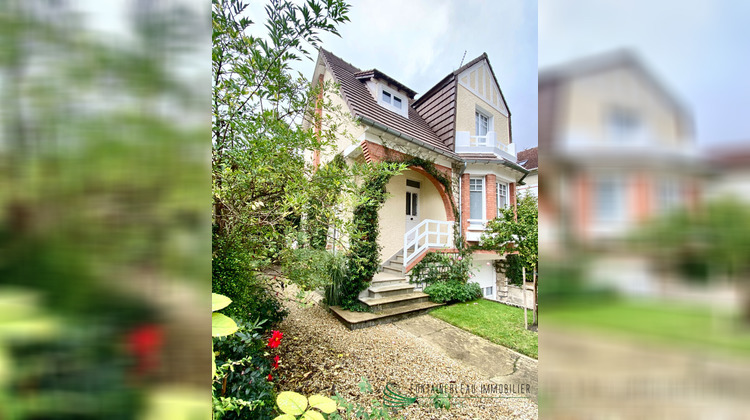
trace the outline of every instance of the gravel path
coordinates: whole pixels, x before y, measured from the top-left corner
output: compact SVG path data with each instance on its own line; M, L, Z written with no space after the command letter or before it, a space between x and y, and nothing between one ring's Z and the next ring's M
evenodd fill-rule
M382 402L383 391L388 381L397 384L404 394L415 394L409 391L417 384L465 384L478 386L492 384L473 368L462 364L413 334L391 325L384 325L353 331L348 330L323 308L313 303L306 306L289 300L286 305L290 313L280 326L285 338L279 348L281 360L277 375L277 390L290 390L309 395L316 393L332 395L337 391L349 401L370 406L373 399ZM450 410L435 409L429 401L422 401L399 411L397 415L409 419L500 419L504 418L537 419L538 408L534 402L524 398L509 399L454 399ZM368 378L374 392L362 395L358 386L362 377ZM286 291L287 296L295 296L295 290L290 286Z

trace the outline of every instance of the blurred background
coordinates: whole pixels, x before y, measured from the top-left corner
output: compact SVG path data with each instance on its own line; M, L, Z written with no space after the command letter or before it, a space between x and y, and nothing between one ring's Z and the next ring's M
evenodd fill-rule
M210 282L209 143L210 118L209 3L188 0L128 1L9 0L0 4L0 419L121 418L206 418L209 414Z
M583 0L563 2L539 1L539 38L540 298L544 306L540 338L540 418L630 418L733 419L748 418L750 387L750 120L742 113L750 104L750 85L744 80L750 66L747 37L741 35L750 22L750 6L740 2L698 1L687 7L675 1L606 2Z

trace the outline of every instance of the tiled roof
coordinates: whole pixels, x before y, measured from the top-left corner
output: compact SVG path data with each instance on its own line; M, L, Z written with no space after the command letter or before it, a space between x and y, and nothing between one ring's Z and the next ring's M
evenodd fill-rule
M529 170L538 168L538 146L533 148L527 149L522 151L517 154L517 160L521 166Z
M412 107L413 99L409 98L408 119L379 105L364 83L357 78L356 74L362 75L362 71L331 53L321 48L320 53L339 84L340 84L341 92L352 113L355 117L363 117L413 138L435 148L453 157L458 156L441 141L424 120ZM381 74L383 73L373 69L373 71Z

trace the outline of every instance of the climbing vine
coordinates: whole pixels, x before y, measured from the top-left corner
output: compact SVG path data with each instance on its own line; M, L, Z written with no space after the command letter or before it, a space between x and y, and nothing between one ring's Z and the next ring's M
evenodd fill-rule
M346 309L353 310L362 310L361 305L357 299L360 292L368 287L372 278L379 269L380 261L380 247L377 242L379 231L378 213L388 196L386 185L392 177L405 169L405 165L389 162L384 162L373 166L366 174L358 193L360 201L354 208L352 222L352 232L348 257L348 273L349 281L344 283L341 288L341 306Z
M367 288L380 266L380 247L377 242L379 233L378 213L388 196L385 188L391 177L410 167L419 167L439 182L445 188L455 220L459 220L458 209L453 199L453 183L450 178L438 170L434 162L418 157L405 157L400 158L388 158L376 165L366 176L358 193L362 201L355 207L352 220L353 230L348 257L348 265L349 281L344 284L341 291L341 307L352 310L362 310L361 304L357 301L359 293ZM470 275L471 255L460 233L460 221L454 224L454 244L458 252L451 260L460 264L451 264L450 270L453 278L462 279L465 283Z

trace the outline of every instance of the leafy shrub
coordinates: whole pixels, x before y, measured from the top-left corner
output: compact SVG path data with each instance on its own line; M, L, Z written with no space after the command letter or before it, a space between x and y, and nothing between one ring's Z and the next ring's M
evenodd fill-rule
M347 272L346 260L342 257L337 256L329 261L328 272L330 284L325 287L325 302L327 305L334 306L341 305L343 297L342 293L345 280L346 282Z
M476 299L482 296L482 291L478 283L465 283L457 281L443 281L441 282L436 282L428 286L424 289L424 293L428 294L433 302L439 303L452 302L464 302Z
M430 252L424 256L422 260L413 267L410 273L410 282L415 283L424 283L429 285L438 282L457 282L464 283L468 280L471 269L471 258L460 254L452 254L437 252Z
M287 314L276 295L253 271L254 265L247 253L239 247L224 243L215 253L212 260L212 292L226 296L234 302L223 311L233 318L244 320L258 318L267 320L269 326L282 320Z
M287 278L300 287L300 289L307 291L319 289L331 283L330 269L333 264L334 255L329 251L310 248L301 248L297 249L288 249L283 252L282 261L282 270Z
M214 400L214 410L217 418L230 419L250 418L255 419L273 419L275 395L272 382L268 381L268 376L272 371L272 362L266 355L266 342L261 334L266 321L257 321L253 323L238 322L238 330L235 334L219 338L214 338L214 350L216 355L217 373L213 386Z
M509 284L521 286L523 282L523 274L524 260L517 254L507 254L505 259L495 261L495 269L499 272L503 273L507 279ZM527 279L530 280L533 272L533 266L527 265L526 270Z

